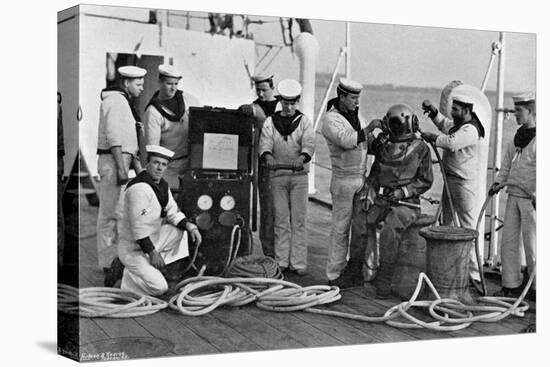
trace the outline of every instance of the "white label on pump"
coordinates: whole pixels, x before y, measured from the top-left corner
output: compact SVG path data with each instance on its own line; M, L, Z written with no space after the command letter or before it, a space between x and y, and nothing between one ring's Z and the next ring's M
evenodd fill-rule
M239 135L227 134L204 133L203 169L212 169L237 170L238 166Z

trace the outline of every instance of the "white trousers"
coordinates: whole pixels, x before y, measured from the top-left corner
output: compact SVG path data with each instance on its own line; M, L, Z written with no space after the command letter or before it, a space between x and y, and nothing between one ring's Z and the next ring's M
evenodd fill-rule
M117 255L117 245L118 239L117 230L116 207L120 196L121 190L125 187L117 185L117 171L114 159L111 154L100 154L98 160L98 172L100 176L100 180L97 186L98 192L99 203L97 223L97 244L98 264L100 268L106 268L110 267L111 263ZM132 157L128 154L123 154L123 158L127 171L131 163Z
M455 211L462 228L476 229L477 220L484 198L482 198L475 192L478 186L476 180L464 180L448 175L447 180L451 194ZM444 190L442 211L443 221L443 225L453 225L452 212L446 194L446 190ZM469 268L470 277L480 281L480 276L477 264L475 249L473 245L470 253ZM478 248L482 260L483 256L484 245L483 241L479 241ZM483 233L479 238L483 239Z
M274 236L275 258L280 267L290 267L296 270L305 270L307 267L307 247L306 220L308 193L308 175L291 175L271 177L271 186L273 199L274 213Z
M501 248L502 278L502 286L509 288L519 287L522 283L521 264L522 253L521 249L523 244L528 271L532 272L536 263L536 212L532 205L531 200L510 195L507 200L502 237ZM533 288L536 288L534 281Z
M326 275L329 281L337 278L346 266L350 240L350 230L353 216L354 196L363 186L363 176L355 176L343 178L333 176L331 180L330 190L332 199L332 220L330 240L328 258L326 268ZM361 203L357 200L356 203Z
M168 284L162 273L157 269L151 265L149 256L143 252L138 244L121 238L118 248L118 256L125 267L121 284L121 289L130 291L135 293L156 296L163 294L168 290ZM161 226L159 238L154 244L155 248L167 264L188 256L188 248L186 238L186 233L169 224Z

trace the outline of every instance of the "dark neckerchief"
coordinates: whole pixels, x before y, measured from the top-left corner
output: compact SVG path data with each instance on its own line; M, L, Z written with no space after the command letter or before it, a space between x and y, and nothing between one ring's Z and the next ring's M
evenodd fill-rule
M524 148L535 138L536 134L536 127L530 128L524 127L526 126L521 126L517 131L514 137L514 145L518 148L522 149Z
M272 115L273 124L275 128L283 137L285 141L287 140L289 135L290 135L295 131L299 124L303 115L299 110L296 110L293 116L282 116L280 111L276 112Z
M358 109L357 107L354 111L348 112L344 112L339 109L338 97L331 99L327 104L327 111L331 109L329 108L335 107L338 111L350 124L355 131L360 131L361 127L360 122L358 116Z
M465 122L458 124L452 125L454 126L449 129L449 135L453 134L457 131L463 126L469 124L473 125L476 129L479 137L484 138L485 134L485 131L483 126L474 112L472 115L472 119L466 122Z
M130 107L133 116L136 122L141 122L141 117L137 109L132 102L132 100L129 95L125 90L118 86L113 86L111 87L103 88L102 93L104 92L117 91L122 93L126 99Z
M149 185L152 189L156 196L158 201L161 206L161 217L166 217L166 212L165 208L168 202L169 196L169 186L167 182L163 179L157 184L146 170L144 170L128 183L126 187L126 190L135 184L140 183L145 183Z
M264 112L265 116L268 117L272 116L275 112L278 102L278 100L276 99L272 101L263 101L259 99L257 99L252 103L254 103L260 106Z
M154 106L159 112L163 117L173 122L177 122L181 120L185 112L185 103L183 98L183 94L181 90L177 90L173 98L165 100L158 99L159 91L156 91L149 102L146 108L150 105ZM173 113L168 113L166 110L167 110Z

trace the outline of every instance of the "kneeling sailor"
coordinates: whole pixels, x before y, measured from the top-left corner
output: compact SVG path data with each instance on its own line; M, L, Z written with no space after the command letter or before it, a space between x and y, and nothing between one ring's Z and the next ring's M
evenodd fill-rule
M148 295L157 296L166 292L169 286L161 271L165 265L188 256L187 231L198 246L203 239L196 225L190 222L178 208L173 198L168 184L163 178L169 162L174 152L159 146L147 145L148 159L145 170L128 183L126 188L122 194L118 207L119 220L118 225L119 238L118 249L118 256L125 267L121 284L121 289Z

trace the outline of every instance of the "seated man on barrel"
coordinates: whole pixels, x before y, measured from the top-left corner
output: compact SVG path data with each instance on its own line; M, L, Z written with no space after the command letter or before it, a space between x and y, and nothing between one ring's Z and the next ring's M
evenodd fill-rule
M375 155L375 160L365 183L362 194L364 208L367 212L367 227L369 232L376 231L376 224L383 222L380 234L380 265L374 282L377 297L382 298L388 297L391 291L391 285L396 257L401 240L402 233L415 222L420 214L420 203L419 196L431 187L433 179L431 156L429 148L422 140L416 137L415 133L418 128L418 120L409 106L402 104L396 104L389 109L383 121L375 120L370 124L380 124L383 130L375 139L370 132L368 137L369 147L369 154Z
M163 177L174 152L162 147L154 145L146 145L148 155L146 169L129 182L123 192L117 209L119 241L118 246L118 257L125 267L120 288L139 294L158 296L168 291L168 285L162 271L166 265L188 256L187 232L198 247L202 240L201 235L196 225L190 222L178 208L174 200L168 184Z

